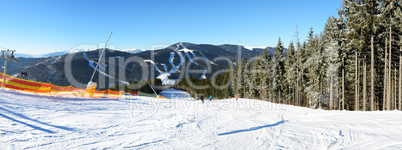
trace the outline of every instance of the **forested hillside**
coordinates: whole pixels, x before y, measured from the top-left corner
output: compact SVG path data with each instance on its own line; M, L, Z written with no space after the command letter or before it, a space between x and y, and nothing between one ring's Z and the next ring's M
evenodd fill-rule
M264 99L279 103L284 103L315 108L357 110L364 111L387 110L401 109L402 89L402 60L401 56L402 46L402 13L400 0L345 0L342 6L338 11L339 16L332 16L328 18L323 32L316 34L311 28L306 41L300 41L296 30L297 40L290 42L286 58L283 54L284 45L280 38L275 49L276 51L273 57L265 50L259 57L247 60L244 58L235 65L230 79L231 84L218 92L212 92L196 90L205 94L209 94L220 97L237 94L241 97ZM225 80L226 75L222 75L216 79L220 82L225 81L229 84L229 80ZM184 85L189 83L182 82L178 85Z

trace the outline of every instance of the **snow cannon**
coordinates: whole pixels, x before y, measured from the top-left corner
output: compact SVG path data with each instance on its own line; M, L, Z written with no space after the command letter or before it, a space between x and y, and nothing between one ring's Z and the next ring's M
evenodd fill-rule
M86 89L85 94L85 96L89 97L93 97L93 95L94 95L97 84L98 83L93 82L89 82Z

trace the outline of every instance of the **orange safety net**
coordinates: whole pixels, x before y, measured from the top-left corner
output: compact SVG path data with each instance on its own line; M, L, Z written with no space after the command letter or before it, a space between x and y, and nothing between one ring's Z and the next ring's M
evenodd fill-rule
M122 93L122 91L113 91L109 89L103 91L99 91L93 90L89 96L85 94L87 90L85 89L76 88L71 86L59 86L53 85L49 83L36 82L22 79L14 77L4 74L0 72L0 87L21 91L36 93L44 95L48 95L64 97L81 97L102 98L115 99L119 99ZM94 89L93 86L92 89Z

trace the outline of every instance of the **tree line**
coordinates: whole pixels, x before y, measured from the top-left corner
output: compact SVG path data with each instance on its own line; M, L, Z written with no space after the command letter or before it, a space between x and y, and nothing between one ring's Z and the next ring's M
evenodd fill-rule
M283 42L279 39L273 57L265 49L260 56L249 59L244 58L236 63L233 69L229 68L227 72L221 74L214 79L200 80L192 79L199 84L206 85L213 80L222 85L230 85L218 90L209 89L199 90L198 92L222 98L237 95L243 98L263 99L278 103L283 103L314 108L369 111L401 109L402 91L402 60L401 56L402 46L402 19L401 2L397 0L344 0L342 6L338 11L338 16L332 16L328 18L323 32L315 34L312 27L305 41L300 41L298 31L296 31L297 40L289 43L288 51L284 53ZM188 90L197 91L189 85L187 81L181 80L177 85Z

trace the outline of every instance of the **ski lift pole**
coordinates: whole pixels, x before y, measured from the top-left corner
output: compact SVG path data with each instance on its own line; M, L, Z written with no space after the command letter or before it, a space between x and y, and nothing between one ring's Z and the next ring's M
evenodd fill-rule
M102 52L100 56L97 64L93 73L91 77L90 82L92 82L95 74L100 62L105 50L106 50L107 45L113 32L111 32L108 39Z
M2 54L0 57L1 59L2 57L5 61L3 68L4 68L4 72L2 73L7 74L8 66L8 61L11 60L15 62L16 63L20 62L14 57L14 52L17 50L12 50L6 49L8 50L1 50ZM11 52L11 55L8 54Z
M113 32L111 32L108 39L102 52L98 60L98 62L95 68L94 67L94 71L89 82L88 81L87 87L85 93L86 96L93 97L93 95L94 95L97 84L93 82L92 83L95 74L100 62L103 55L106 49L108 43Z
M7 74L8 64L8 59L5 59L4 66L3 65L4 70L4 74Z

